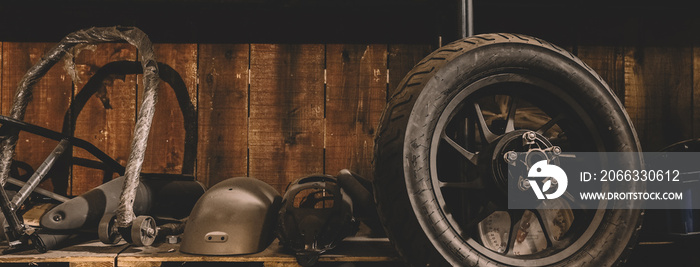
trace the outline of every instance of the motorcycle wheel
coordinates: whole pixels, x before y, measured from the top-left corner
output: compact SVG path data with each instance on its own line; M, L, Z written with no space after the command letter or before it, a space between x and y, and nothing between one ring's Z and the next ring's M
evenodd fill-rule
M543 210L508 210L502 188L497 188L504 178L494 171L506 152L498 148L501 141L533 131L544 146L558 146L565 152L603 151L640 152L641 148L631 121L620 102L602 79L589 67L569 52L537 38L513 34L483 34L456 41L433 52L414 67L401 82L382 115L375 140L375 169L374 192L379 214L387 234L401 256L410 264L416 266L543 266L608 266L623 263L633 247L641 225L643 211L626 209L569 209L576 204L565 198L558 215L569 218L568 226L552 234L551 215ZM539 225L537 234L547 242L529 251L516 247L512 240L525 217L538 219L532 223ZM489 225L499 225L510 228L504 242L489 240ZM627 190L635 190L644 185L629 184Z

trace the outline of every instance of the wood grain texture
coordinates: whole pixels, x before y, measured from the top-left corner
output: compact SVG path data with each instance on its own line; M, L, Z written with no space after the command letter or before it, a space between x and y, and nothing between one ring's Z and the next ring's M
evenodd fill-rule
M140 261L119 261L117 266L128 267L155 267L162 266L163 262Z
M195 255L179 252L180 244L173 244L163 243L156 246L142 247L128 247L126 242L122 241L116 245L105 245L95 239L84 243L72 244L40 254L30 250L0 256L0 265L11 263L69 263L69 266L111 266L115 264L119 266L158 266L162 265L171 266L180 263L189 263L194 266L206 265L208 263L227 262L243 264L248 263L259 263L252 266L259 266L263 263L296 263L294 255L283 249L276 240L261 252L249 254L224 256ZM372 238L364 236L348 237L336 248L321 255L319 262L374 262L389 261L397 263L401 260L387 238ZM0 249L6 249L6 244L0 244Z
M159 173L181 173L183 169L185 130L182 113L175 94L171 86L161 81L158 90L158 100L153 122L150 133L142 172ZM191 104L196 108L197 86L197 44L154 44L156 60L169 66L177 72L184 81ZM138 103L140 106L144 88L141 83L141 76L139 76L139 99Z
M697 121L700 119L700 47L694 46L693 49L693 99L692 108L693 106L692 115L693 128L692 137L695 138L700 138L700 122Z
M179 252L180 244L161 244L156 247L130 248L119 254L117 261L119 267L128 262L158 263L165 262L188 262L192 263L207 262L234 262L241 263L245 262L272 263L296 263L294 255L290 253L280 246L278 240L274 240L266 249L257 253L226 256L196 255ZM384 238L372 238L364 236L348 237L336 248L325 253L320 256L319 262L396 262L400 260L388 239Z
M613 46L598 46L584 45L577 48L578 54L577 56L599 74L609 86L620 100L624 104L625 88L625 76L624 61L625 55L623 47Z
M71 114L76 117L75 136L91 143L123 165L125 165L130 152L131 137L135 123L136 97L136 75L125 75L110 75L105 78L97 91L85 104L82 110L77 114ZM75 68L78 79L74 84L75 95L85 88L86 84L95 73L106 64L116 61L126 60L135 61L137 52L135 48L128 44L100 44L89 49L82 50L75 59ZM73 171L72 195L79 195L108 181L117 174L107 171L75 165ZM93 156L81 149L76 149L72 152L74 157L96 160Z
M625 105L639 136L644 151L657 151L668 145L691 137L693 125L692 116L692 88L693 84L692 75L692 49L689 45L680 47L631 47L626 49L624 61L625 71Z
M378 44L368 45L353 45L329 44L326 51L327 59L326 118L325 145L326 149L325 162L325 172L334 176L342 169L346 168L356 172L366 178L371 179L373 171L372 166L374 139L374 134L386 102L386 92L387 46Z
M392 44L388 46L388 56L389 82L387 94L387 97L390 98L396 90L396 88L407 73L421 60L436 49L430 45L422 44Z
M310 174L323 172L323 141L324 93L324 45L300 45L254 44L251 47L251 69L249 135L249 174L270 184L282 193L289 182Z
M64 247L52 250L49 250L45 253L38 253L34 250L28 250L0 256L0 266L7 264L29 263L31 265L36 265L36 263L48 263L48 265L53 266L53 263L68 263L69 266L113 266L116 257L124 248L125 241L119 245L106 245L97 240L93 240L76 244L68 244ZM0 248L5 249L7 244L2 244Z
M80 261L82 262L70 262L69 265L71 267L110 267L114 266L114 262L96 262L84 261L86 262Z
M63 62L59 62L37 83L33 92L33 100L29 103L24 121L57 131L61 131L63 115L67 109L71 99L71 80L63 69ZM39 61L45 52L49 51L54 45L50 43L22 43L4 42L2 52L2 77L0 86L2 107L2 114L8 116L13 102L16 89L19 82L29 68ZM36 169L56 146L58 142L26 133L20 133L14 160L23 162ZM68 189L68 177L64 174L60 175L55 172L51 172L46 180L41 183L41 187L62 194L66 194Z
M372 133L385 103L381 98L387 98L410 69L433 49L428 45L345 45L201 44L156 44L158 60L175 69L184 80L192 106L199 106L198 122L199 138L197 165L198 178L210 186L228 177L249 175L262 179L282 191L289 182L312 173L335 173L342 168L350 168L366 176L371 176ZM700 53L700 49L689 46L667 47L623 47L600 45L578 45L577 55L599 73L625 104L646 151L655 151L674 142L694 137L700 133L700 124L693 119L700 117L700 87ZM103 86L112 109L104 109L104 103L93 97L78 118L76 133L125 164L138 103L132 85L136 76L126 76L125 80L112 76ZM85 49L75 60L80 80L71 92L71 79L63 69L62 61L37 85L34 100L29 106L26 121L61 131L62 117L71 101L71 97L101 65L114 60L135 59L134 50L125 44L104 44L93 51ZM146 172L180 173L183 167L184 126L180 109L170 86L162 82L144 168ZM2 42L0 46L0 108L3 114L8 114L17 84L26 71L53 44ZM37 167L57 143L43 138L22 134L16 158ZM101 183L101 172L75 167L72 194L79 194ZM57 183L56 191L67 193L68 183L65 178ZM52 182L44 182L41 187L53 190ZM327 70L327 82L324 90L324 66ZM82 151L75 151L76 156L85 157Z
M265 267L295 267L302 266L295 262L264 262L263 265Z
M5 115L5 111L4 106L10 104L5 102L3 97L6 93L2 90L3 88L3 68L4 64L3 57L4 56L3 51L4 42L0 42L0 114Z
M199 181L210 187L219 182L228 178L240 176L247 176L248 159L247 155L248 147L248 88L249 44L204 44L199 46L199 73L201 78L198 95L199 109L199 140L197 177Z

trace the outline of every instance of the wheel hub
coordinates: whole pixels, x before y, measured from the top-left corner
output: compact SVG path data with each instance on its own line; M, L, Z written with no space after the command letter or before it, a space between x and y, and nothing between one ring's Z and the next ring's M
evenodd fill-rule
M560 148L553 146L551 142L544 136L534 131L522 129L506 133L500 136L485 149L484 153L480 153L479 162L487 164L480 164L481 173L496 192L503 195L507 195L508 189L508 164L527 164L528 167L541 160L548 159L546 151L555 150L560 150ZM518 157L519 152L527 153L525 157Z

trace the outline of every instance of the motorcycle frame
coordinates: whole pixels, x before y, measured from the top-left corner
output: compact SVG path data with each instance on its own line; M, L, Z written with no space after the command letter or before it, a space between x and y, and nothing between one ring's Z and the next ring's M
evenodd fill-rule
M9 226L6 230L10 252L22 245L31 246L41 252L45 252L46 248L35 229L23 224L17 214L17 209L26 199L27 195L35 189L59 157L73 146L82 148L102 161L117 173L126 177L120 197L120 203L116 212L119 232L128 232L134 218L133 205L144 159L148 136L154 116L157 99L157 89L159 82L159 65L155 59L152 43L146 34L137 28L117 26L113 27L93 28L76 31L66 36L24 75L17 88L10 116L0 116L0 141L0 186L0 206ZM140 63L143 74L144 94L134 130L130 153L125 167L120 164L87 141L41 127L23 122L26 109L31 100L34 87L41 78L69 51L77 45L125 41L139 49ZM11 200L3 187L9 178L11 164L20 131L24 131L51 139L59 141L57 146L22 188L16 197ZM186 125L185 160L190 160L192 164L183 164L183 172L193 172L193 159L196 155L196 117L191 102L184 99L177 89L185 86L180 77L171 76L170 84L176 92ZM186 152L194 148L195 156Z

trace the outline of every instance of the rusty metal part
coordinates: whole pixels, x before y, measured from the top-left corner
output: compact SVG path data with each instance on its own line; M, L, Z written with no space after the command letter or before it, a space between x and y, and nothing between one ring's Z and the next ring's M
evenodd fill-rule
M176 235L170 235L165 237L166 241L166 242L170 244L175 244L180 243L181 239L180 236Z
M115 244L122 240L121 236L117 230L115 225L116 221L116 216L113 214L105 214L101 220L98 226L98 237L101 242L105 244Z
M155 220L149 216L137 216L133 221L130 228L131 240L131 244L138 246L149 246L153 244L157 236L158 232Z

